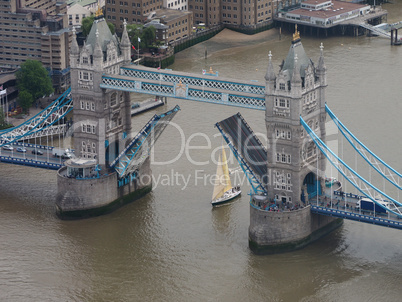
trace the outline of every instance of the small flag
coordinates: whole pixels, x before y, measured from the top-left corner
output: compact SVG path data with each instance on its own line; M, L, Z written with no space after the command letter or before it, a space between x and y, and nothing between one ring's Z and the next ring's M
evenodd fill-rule
M158 67L157 70L160 70L161 67Z
M138 38L138 42L141 42L141 40L139 36Z
M137 49L132 45L132 49L135 50Z
M3 90L3 85L1 85L0 88L0 90Z

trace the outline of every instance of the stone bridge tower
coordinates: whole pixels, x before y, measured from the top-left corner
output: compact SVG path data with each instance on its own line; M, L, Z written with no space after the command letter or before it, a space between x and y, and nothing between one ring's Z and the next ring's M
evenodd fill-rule
M268 191L268 196L254 195L250 209L249 246L255 253L274 253L291 251L302 247L328 233L340 225L343 220L311 213L308 199L320 194L324 187L325 157L319 152L300 122L300 115L305 120L313 131L325 142L326 135L325 126L326 115L325 111L326 69L324 62L322 44L321 52L317 66L307 57L296 28L292 43L287 56L281 65L279 73L275 74L270 53L268 67L266 75L266 121L268 145L267 151ZM282 211L270 211L260 205L270 204L275 201L279 208L301 204L300 208L290 211L286 208Z
M71 91L74 102L74 147L76 156L87 159L96 159L98 164L103 166L109 161L113 160L122 149L125 139L130 136L131 128L130 100L128 92L116 91L110 91L100 88L103 73L112 74L119 74L121 66L130 63L131 49L125 22L121 42L116 36L112 34L103 16L98 12L89 34L83 46L79 46L74 32L70 54L71 70Z
M72 219L90 217L108 213L125 204L141 197L150 192L152 188L150 164L149 158L144 161L137 171L136 176L130 174L121 182L116 171L109 169L109 163L117 157L131 139L131 107L129 93L125 92L105 89L100 88L103 73L112 74L119 74L121 66L130 63L131 47L125 24L121 41L111 33L105 20L98 9L97 15L84 45L79 46L74 32L70 53L71 71L71 92L74 103L74 146L76 158L67 160L64 167L59 170L57 179L58 187L58 192L56 196L56 214L63 219Z
M296 32L293 36L293 40L287 56L283 62L276 77L270 55L268 68L266 76L266 118L267 136L269 144L268 150L269 198L282 202L298 203L307 201L307 193L311 196L321 192L322 188L326 161L300 123L300 115L325 143L326 136L325 125L326 115L325 110L326 71L323 54L323 46L322 46L317 68L306 54L296 27Z

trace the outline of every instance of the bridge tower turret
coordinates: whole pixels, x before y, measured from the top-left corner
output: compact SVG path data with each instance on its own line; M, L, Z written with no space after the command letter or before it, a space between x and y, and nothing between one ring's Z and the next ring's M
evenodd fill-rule
M90 31L83 45L79 47L74 34L70 55L71 62L71 79L72 95L74 102L74 147L76 156L86 159L96 159L97 163L104 167L117 156L119 152L123 150L125 142L130 136L131 128L130 100L128 92L108 90L100 88L103 73L118 74L122 65L129 63L131 50L125 21L123 35L121 41L111 33L106 21L99 10Z
M145 195L152 189L150 162L149 158L145 159L133 174L127 175L122 181L116 172L110 168L109 163L115 159L131 140L131 105L129 92L100 88L103 74L115 75L120 73L120 66L130 63L130 54L131 50L125 22L122 40L112 34L99 8L90 31L83 45L78 45L74 31L70 54L71 62L71 93L74 103L73 115L74 125L74 146L76 158L70 159L65 162L65 166L58 171L58 192L56 196L56 211L59 217L66 219L89 217L108 213L121 206Z
M295 33L287 56L280 66L279 73L275 75L270 52L266 77L266 90L265 101L266 105L267 153L268 195L256 197L250 207L249 245L252 250L258 253L274 253L294 250L302 247L331 231L342 223L342 219L312 214L308 205L309 199L322 193L324 186L325 158L317 149L314 143L303 128L300 121L300 115L324 142L326 138L325 125L325 107L326 71L323 54L323 46L317 68L305 52L297 28ZM274 203L285 211L268 211L264 204ZM297 206L295 211L285 210ZM257 208L254 204L260 204Z
M268 149L269 198L282 202L298 203L306 201L308 192L311 196L322 191L322 180L318 185L317 193L317 183L323 176L321 172L317 178L317 165L319 171L325 171L325 161L301 126L299 119L301 115L319 135L321 139L325 141L325 103L326 73L322 51L317 69L305 52L299 34L296 29L288 55L281 65L279 73L275 78L271 58L270 58L266 80L266 119L267 135L269 144Z

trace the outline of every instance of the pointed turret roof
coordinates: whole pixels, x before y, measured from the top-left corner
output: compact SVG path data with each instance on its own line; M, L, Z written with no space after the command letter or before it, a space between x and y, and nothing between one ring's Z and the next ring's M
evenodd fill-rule
M77 42L76 31L74 27L73 26L72 32L73 32L71 48L71 53L74 54L79 54L79 47Z
M130 46L130 41L127 30L126 26L127 24L126 19L124 19L123 25L124 25L121 41L121 45L124 46L122 45L126 46Z
M323 49L324 49L323 43L321 43L320 48L320 55L318 63L317 69L321 70L325 70L326 68L324 61Z
M106 52L107 46L111 41L114 43L119 51L120 53L120 49L118 41L115 35L112 34L107 24L106 20L102 17L98 19L95 19L91 28L90 32L87 37L86 42L87 47L91 45L91 47L90 51L93 53L95 46L97 39L103 52ZM97 31L99 35L98 39L96 35Z
M294 58L294 64L295 68L293 70L292 79L292 83L301 83L300 68L298 62L298 58L297 53Z
M300 36L297 30L297 24L296 26L296 31L293 37L292 44L290 48L287 56L282 66L282 71L288 76L288 80L292 81L293 70L295 66L295 56L297 56L297 59L300 76L303 78L305 77L305 71L310 64L313 68L314 66L313 62L307 55L301 42Z
M268 55L269 59L269 62L267 72L265 76L265 79L268 81L274 81L276 78L275 71L274 73L274 68L272 62L272 55L270 50Z

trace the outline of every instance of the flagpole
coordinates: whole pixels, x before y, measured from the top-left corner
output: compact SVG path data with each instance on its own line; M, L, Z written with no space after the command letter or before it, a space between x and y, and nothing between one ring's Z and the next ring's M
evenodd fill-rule
M7 92L7 88L6 91L6 104L7 118L7 124L9 124L8 108L8 103Z
M138 58L138 66L139 64L139 58L140 60L139 51L139 45L140 39L138 36L138 46L137 50Z

